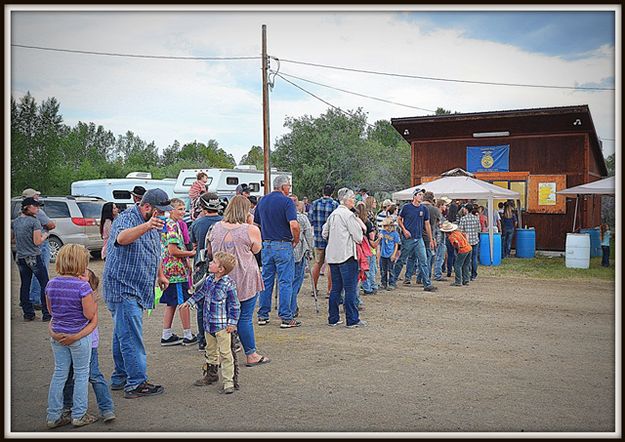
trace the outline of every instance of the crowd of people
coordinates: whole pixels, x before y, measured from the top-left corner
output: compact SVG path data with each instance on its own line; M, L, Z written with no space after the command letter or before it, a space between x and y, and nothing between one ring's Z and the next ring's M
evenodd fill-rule
M114 366L109 385L98 368L98 319L99 277L88 267L89 253L82 245L66 244L59 251L55 265L58 276L48 282L46 239L55 226L40 207L39 192L27 188L23 193L22 214L12 224L17 250L16 258L21 280L20 303L25 321L35 320L35 303L39 304L49 328L55 365L48 396L47 424L50 429L71 423L82 427L99 419L87 412L89 382L94 388L101 418L106 422L116 419L110 390L124 390L124 397L130 399L161 394L165 389L149 379L143 331L143 313L161 303L164 307L161 347L197 345L204 356L202 376L193 383L200 387L217 383L221 372L223 394L231 394L239 389L238 351L243 351L245 367L270 363L270 358L257 351L253 314L256 309L256 326L270 325L274 289L277 285L277 320L280 329L300 328L298 298L307 268L310 272L315 300L319 294L320 275L327 277L326 301L328 326L363 327L368 324L360 317L364 309L363 297L395 290L399 280L405 287L417 283L427 292L437 292L440 283L455 275L451 287L467 286L478 278L479 233L489 231L484 206L435 196L423 186L415 189L412 200L401 206L386 198L378 211L377 200L365 190L337 189L326 183L320 197L311 203L292 194L289 177L280 175L274 178L272 192L258 199L250 195L250 189L244 185L237 187L236 195L225 206L216 193L207 192L205 174L199 173L190 193L191 225L185 223L186 202L170 198L162 189L133 188L134 204L122 211L113 203L104 204L99 231L105 243L101 255L105 262L102 276L103 298L113 320L112 355ZM509 256L513 232L518 223L514 204L508 201L494 216L494 229L503 233L503 256ZM176 311L182 324L182 338L172 331ZM193 334L190 310L196 310L197 334ZM610 232L602 226L601 239L609 245ZM208 263L202 279L196 271L203 262ZM38 283L32 296L31 280Z

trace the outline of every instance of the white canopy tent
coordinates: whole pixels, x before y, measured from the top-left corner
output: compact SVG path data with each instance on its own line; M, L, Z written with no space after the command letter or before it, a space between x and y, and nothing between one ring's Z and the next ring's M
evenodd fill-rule
M502 188L484 181L468 176L442 176L444 177L393 193L393 200L412 200L414 192L416 188L423 188L427 191L433 192L436 197L446 196L453 199L488 199L488 219L491 262L493 261L493 199L512 199L516 200L520 198L520 193Z
M615 177L611 176L603 179L580 185L558 191L556 193L560 195L569 196L576 196L575 212L573 226L573 232L575 232L576 222L578 209L579 195L615 195Z

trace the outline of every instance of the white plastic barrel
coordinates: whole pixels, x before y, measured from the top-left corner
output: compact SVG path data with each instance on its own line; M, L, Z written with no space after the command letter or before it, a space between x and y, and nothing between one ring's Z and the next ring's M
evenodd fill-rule
M567 233L566 241L565 262L565 266L568 268L581 268L585 269L589 268L590 260L590 234L583 234Z

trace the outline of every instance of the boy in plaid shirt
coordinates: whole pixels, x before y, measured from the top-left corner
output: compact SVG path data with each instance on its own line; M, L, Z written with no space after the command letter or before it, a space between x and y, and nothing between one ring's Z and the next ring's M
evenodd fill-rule
M203 315L206 341L205 362L203 369L203 378L195 381L193 385L200 386L209 385L218 381L219 360L221 356L223 386L222 393L231 394L238 388L238 366L236 362L236 353L232 351L231 335L236 329L240 313L240 302L238 301L235 282L227 274L231 272L236 264L236 259L234 255L221 251L215 253L208 269L211 274L206 280L202 287L180 307L184 309L195 308L198 301L204 297L204 304Z

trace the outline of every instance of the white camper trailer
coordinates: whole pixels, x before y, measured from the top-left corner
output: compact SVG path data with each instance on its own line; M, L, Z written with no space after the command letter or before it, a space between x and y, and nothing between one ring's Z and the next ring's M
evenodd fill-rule
M182 169L179 174L174 187L174 193L177 198L188 200L188 193L191 186L196 180L198 172L205 172L208 176L208 181L206 185L209 192L215 192L222 199L230 200L236 193L237 186L241 184L247 184L251 190L250 195L254 195L260 197L264 195L264 172L256 170L255 166L240 165L232 169ZM287 175L292 181L292 176L290 172L279 171L273 167L271 170L271 180L280 175Z
M165 191L171 198L174 197L174 186L177 179L169 178L159 180L155 179L151 179L151 174L143 172L131 172L124 178L111 178L76 181L71 184L71 194L75 196L97 196L109 202L113 202L123 207L129 204L133 204L133 200L130 193L135 186L142 186L147 190L155 188L159 188Z

